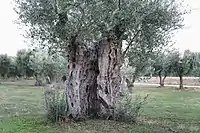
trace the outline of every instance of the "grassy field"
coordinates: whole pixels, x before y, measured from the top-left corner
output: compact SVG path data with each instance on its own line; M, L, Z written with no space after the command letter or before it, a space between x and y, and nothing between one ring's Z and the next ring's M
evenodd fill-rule
M138 87L133 90L134 95L143 95L150 94L148 102L145 106L142 115L139 119L137 123L127 123L110 121L98 120L89 120L81 122L75 123L71 123L53 124L47 121L45 117L45 110L43 94L43 88L34 87L32 81L21 82L2 82L0 85L0 133L80 133L138 133L200 133L200 92L196 91L179 91L172 88L154 88Z

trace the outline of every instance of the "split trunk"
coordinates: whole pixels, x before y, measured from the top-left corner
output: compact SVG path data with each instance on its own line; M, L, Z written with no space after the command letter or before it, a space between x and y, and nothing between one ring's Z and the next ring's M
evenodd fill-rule
M96 44L94 48L88 49L82 44L74 41L71 45L69 56L69 62L68 67L69 75L67 81L66 93L67 97L68 107L68 116L76 120L80 119L84 119L89 116L96 117L110 117L114 116L114 109L119 97L119 93L121 80L120 75L121 60L121 55L120 48L112 41L105 39Z

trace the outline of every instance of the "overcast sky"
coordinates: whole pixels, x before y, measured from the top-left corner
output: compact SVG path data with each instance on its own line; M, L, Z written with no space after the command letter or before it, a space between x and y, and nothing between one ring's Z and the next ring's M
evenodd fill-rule
M20 30L16 27L18 26L12 22L17 19L17 15L13 10L13 8L11 4L12 0L1 0L0 5L0 19L1 17L0 26L0 54L5 53L9 55L13 56L16 54L17 50L24 48L28 48L28 44L24 42L24 38L20 35ZM189 14L185 17L184 24L186 25L184 29L180 30L175 36L173 40L176 42L175 47L180 49L180 51L184 51L185 49L189 49L192 51L196 51L200 52L200 46L199 42L200 36L200 0L184 0L185 4L189 4L190 9L192 9L191 14Z

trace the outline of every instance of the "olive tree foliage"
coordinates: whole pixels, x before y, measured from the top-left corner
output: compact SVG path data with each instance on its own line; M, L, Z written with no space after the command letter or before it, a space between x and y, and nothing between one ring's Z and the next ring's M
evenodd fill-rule
M10 57L10 61L9 70L8 77L16 78L16 77L18 74L17 65L16 61L16 57Z
M187 76L200 77L200 52L192 52L189 50L185 50L184 52L184 56L187 56L195 58L193 60L193 64L194 62L193 66L194 65L192 71L185 76Z
M67 74L67 59L64 57L60 55L53 55L55 56L50 56L46 58L43 65L43 69L44 75L49 76L51 81L51 82L60 81L62 80L62 76L66 76Z
M62 56L57 54L51 55L50 56L46 50L34 50L34 51L31 57L30 56L30 61L29 63L33 71L37 81L41 80L45 78L49 77L50 82L61 81L62 76L65 75L66 75L67 71L66 66L67 68L67 60Z
M1 77L6 78L12 78L10 77L15 78L18 74L18 73L16 61L16 57L12 57L5 54L1 54L0 57L0 73Z
M140 51L132 51L132 55L131 53L126 60L126 62L122 68L122 73L124 76L127 86L130 92L132 89L133 86L134 88L134 83L135 81L140 79L140 77L145 76L151 77L153 69L152 67L153 61L154 60L152 60L154 56L153 53L151 55L147 55L144 53Z
M31 67L29 61L30 63L30 58L33 53L32 52L29 48L29 50L23 49L19 50L17 52L16 58L16 62L18 74L18 76L21 76L19 77L24 76L26 78L33 76L34 72L34 71Z
M162 37L166 35L175 29L179 29L182 25L182 15L186 12L180 9L183 7L179 8L179 4L173 0L126 0L75 0L77 1L69 0L33 0L35 1L27 0L16 0L16 6L15 10L19 15L19 20L20 24L25 24L29 29L27 32L27 37L37 40L36 42L42 47L48 47L50 51L57 50L65 49L70 42L73 36L78 36L77 38L83 42L91 45L95 42L99 40L103 37L107 37L109 33L117 32L117 34L121 34L120 40L124 40L128 43L124 55L132 45L133 48L137 47L138 42L143 42L144 47L151 47L152 43L145 45L150 41L159 40L158 37L163 39ZM161 46L158 42L157 47Z
M124 64L128 64L124 68L128 88L132 87L135 80L141 77L142 76L148 75L152 75L153 73L153 68L155 65L155 63L156 61L158 66L158 60L164 60L162 59L161 59L163 55L162 53L164 50L162 49L166 49L171 46L170 45L171 41L171 37L173 36L172 32L166 31L158 30L154 27L146 28L144 28L138 36L137 40L135 42L131 42L135 44L131 46L126 43L128 42L125 42L125 45L128 45L125 50L124 52L126 52L126 55L124 55L126 59L126 63ZM157 60L154 59L158 58L159 57L161 58ZM126 49L129 48L129 50Z
M195 60L195 63L194 68L192 72L191 71L191 76L198 77L200 77L200 52L196 52L194 53L193 53L195 58L194 62Z
M19 22L27 26L28 28L27 37L31 38L42 48L47 47L50 53L61 52L68 52L68 81L66 90L68 106L68 116L74 119L79 119L87 117L88 115L101 116L115 116L114 113L115 106L118 101L121 80L120 75L120 68L126 54L139 45L144 46L150 52L156 47L162 47L162 45L157 38L169 37L172 31L181 27L182 20L182 15L185 13L179 2L172 0L33 0L16 0L16 11L19 15ZM124 51L122 48L123 42L126 42Z
M171 20L167 22L168 23L172 24L171 26L163 28L164 29L161 28L157 25L151 24L145 25L136 33L138 37L132 38L134 40L125 41L125 45L126 47L123 54L124 58L126 58L127 65L123 68L128 88L134 87L133 82L134 84L135 80L142 76L149 75L151 75L153 70L153 65L156 57L157 58L162 53L163 49L168 47L171 42L171 39L173 35L172 31L177 28L180 28L181 26L180 22L182 21L180 17L179 20ZM166 22L164 18L170 17L174 17L177 18L175 16L171 16L173 11L170 13L165 11L157 10L153 13L163 16L164 17L157 20L153 20L159 23L165 25L165 27ZM152 22L152 18L149 18L142 21L143 25L145 23Z

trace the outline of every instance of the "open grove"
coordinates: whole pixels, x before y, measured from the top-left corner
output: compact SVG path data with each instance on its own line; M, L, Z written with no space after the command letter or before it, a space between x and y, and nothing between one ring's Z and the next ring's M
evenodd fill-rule
M189 10L186 9L181 1L167 0L33 0L14 0L14 9L18 16L17 24L25 30L24 35L31 45L29 49L20 49L15 56L4 54L0 54L0 133L105 133L196 133L200 133L200 63L200 52L195 52L188 50L181 52L172 45L173 34L184 28L184 15L189 14Z

